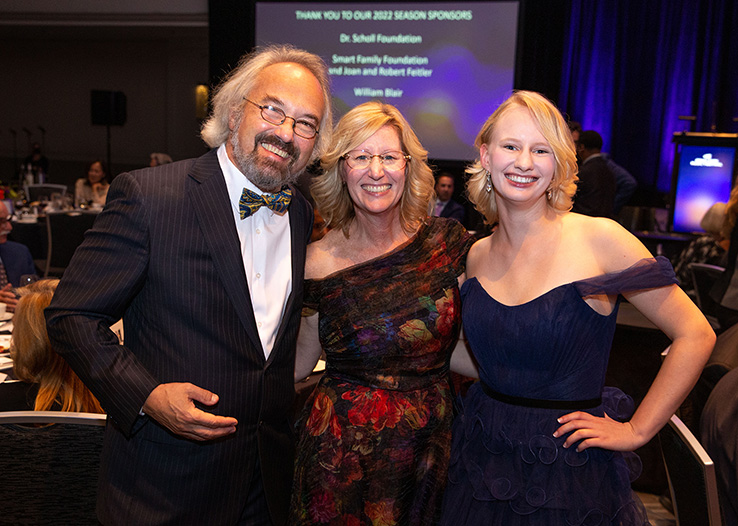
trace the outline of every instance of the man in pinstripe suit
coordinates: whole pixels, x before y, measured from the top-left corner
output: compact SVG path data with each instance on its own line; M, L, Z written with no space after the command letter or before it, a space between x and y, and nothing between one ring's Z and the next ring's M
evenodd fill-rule
M55 347L99 399L109 415L102 458L97 511L102 524L285 524L292 473L293 445L288 413L292 401L295 342L301 304L305 248L311 232L312 214L309 204L295 191L287 209L255 207L247 201L251 190L257 201L285 203L282 194L328 142L332 124L327 70L320 57L286 46L272 46L246 57L215 92L212 117L203 125L203 138L214 149L199 158L118 175L111 186L106 205L65 273L47 315L49 334ZM125 328L125 345L119 345L109 325L122 316Z

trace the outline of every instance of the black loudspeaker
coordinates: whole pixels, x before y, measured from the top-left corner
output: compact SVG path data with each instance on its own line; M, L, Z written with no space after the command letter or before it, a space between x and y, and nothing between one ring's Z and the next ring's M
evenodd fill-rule
M119 91L91 90L91 120L93 125L112 125L121 126L125 124L127 115L126 110L126 97L124 93Z

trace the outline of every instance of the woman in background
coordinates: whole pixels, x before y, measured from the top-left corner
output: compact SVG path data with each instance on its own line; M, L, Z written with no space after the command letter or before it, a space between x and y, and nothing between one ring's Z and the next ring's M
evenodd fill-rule
M695 383L716 339L714 333L695 305L677 285L669 260L653 257L634 236L610 219L590 217L569 212L576 189L576 161L572 137L563 118L553 104L538 93L517 91L490 116L476 139L480 159L469 169L468 196L489 223L499 222L494 234L475 243L467 256L467 279L461 288L464 332L478 365L480 381L470 388L456 419L442 525L647 525L645 509L630 488L630 470L623 452L630 452L648 442L667 421ZM643 401L633 414L633 401L619 390L603 387L621 294L672 339L671 350Z
M102 161L96 160L87 165L87 177L76 180L75 189L75 207L94 207L101 208L104 206L110 184L109 183L107 171Z
M18 410L46 411L51 410L100 413L104 412L97 400L68 365L52 348L47 334L44 310L50 303L59 280L39 280L17 290L20 295L13 319L14 328L10 351L10 355L13 360L13 371L19 382L0 384L0 411Z
M736 266L738 262L738 183L733 188L725 210L725 215L720 233L724 239L728 240L728 253L726 258L725 271L717 280L710 292L710 297L719 304L717 315L721 330L727 329L738 323L738 273L736 273Z
M290 524L368 525L373 524L421 525L437 523L447 474L452 410L448 378L450 357L458 338L460 310L458 284L471 238L457 221L427 216L435 182L424 150L404 117L392 106L370 101L351 110L338 122L332 145L321 161L325 172L311 187L316 204L330 229L322 239L308 245L305 276L305 310L297 345L296 380L309 375L324 349L327 369L307 403L297 425L298 441Z

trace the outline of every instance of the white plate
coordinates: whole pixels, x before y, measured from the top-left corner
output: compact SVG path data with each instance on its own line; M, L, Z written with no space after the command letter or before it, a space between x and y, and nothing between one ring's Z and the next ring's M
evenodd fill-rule
M0 315L0 321L5 321L9 320L13 318L13 313L8 312L4 312L6 313Z

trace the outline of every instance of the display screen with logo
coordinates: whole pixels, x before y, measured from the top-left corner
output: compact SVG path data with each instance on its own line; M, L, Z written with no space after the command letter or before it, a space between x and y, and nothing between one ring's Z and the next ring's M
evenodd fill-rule
M673 184L672 232L701 232L700 222L706 211L716 202L728 202L735 175L736 148L728 146L694 145L684 145L679 146L677 170Z

